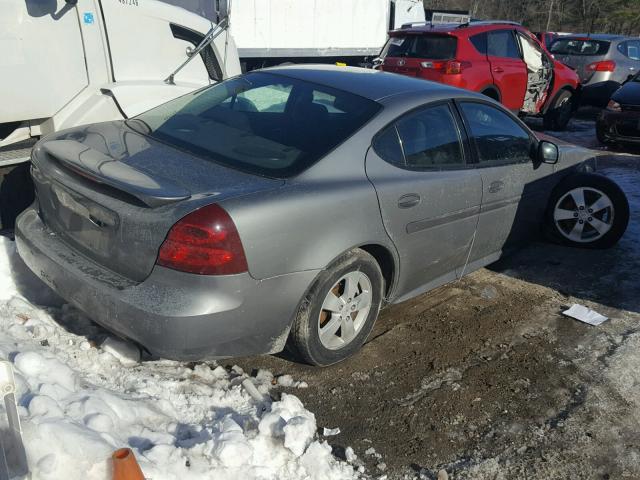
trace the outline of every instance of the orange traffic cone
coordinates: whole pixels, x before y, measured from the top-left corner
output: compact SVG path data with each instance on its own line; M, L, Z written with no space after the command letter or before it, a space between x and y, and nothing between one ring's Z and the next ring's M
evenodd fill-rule
M113 469L113 480L145 480L141 469L131 449L127 448L123 448L115 451L112 455Z

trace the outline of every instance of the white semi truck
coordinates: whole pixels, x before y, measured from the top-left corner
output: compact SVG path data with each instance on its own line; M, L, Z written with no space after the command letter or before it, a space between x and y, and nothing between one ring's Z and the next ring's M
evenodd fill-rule
M422 0L234 0L231 4L225 2L220 8L229 15L231 34L237 45L242 67L244 71L276 65L287 62L296 63L331 63L338 62L350 65L364 65L378 56L387 39L388 31L400 27L406 23L426 21Z
M16 214L32 200L28 164L31 147L42 136L62 129L90 123L128 118L193 90L241 73L241 60L245 71L286 62L325 63L342 62L354 65L378 54L386 41L387 31L407 22L425 20L421 0L0 0L0 178L4 174L0 188L0 212L2 227L11 227Z

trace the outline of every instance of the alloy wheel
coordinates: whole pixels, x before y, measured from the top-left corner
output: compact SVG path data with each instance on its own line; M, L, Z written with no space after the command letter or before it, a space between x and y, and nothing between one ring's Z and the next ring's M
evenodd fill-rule
M372 285L368 276L360 270L344 274L331 288L324 299L318 321L318 332L321 345L330 350L337 350L344 347L356 338L365 324L372 305Z
M597 241L610 231L613 225L615 211L612 200L604 193L596 188L588 187L579 187L569 191L562 196L555 205L553 216L557 230L566 238L574 242L587 243Z

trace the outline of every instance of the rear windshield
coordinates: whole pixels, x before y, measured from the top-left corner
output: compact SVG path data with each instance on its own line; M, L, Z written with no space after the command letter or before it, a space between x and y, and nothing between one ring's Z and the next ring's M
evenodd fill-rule
M439 60L446 60L456 58L457 40L455 37L443 35L401 35L390 37L381 54L381 57L404 57L419 58Z
M274 177L287 177L303 171L345 140L372 118L381 107L378 103L340 90L275 74L259 72L235 78L178 98L127 121L127 125L134 130L212 161L252 173Z
M551 44L550 52L554 54L567 55L583 55L588 56L605 55L608 51L611 43L607 41L588 39L559 39Z

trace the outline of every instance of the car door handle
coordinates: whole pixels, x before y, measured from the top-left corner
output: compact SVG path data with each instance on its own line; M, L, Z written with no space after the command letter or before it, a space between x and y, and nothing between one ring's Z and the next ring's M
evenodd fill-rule
M492 193L497 193L503 189L505 185L504 182L500 181L495 181L490 184L489 188L489 192Z
M499 67L494 67L493 70L493 72L498 73L502 73L504 72L503 68Z
M417 194L412 193L410 194L406 194L401 196L398 200L398 207L404 209L413 207L419 204L422 198Z

